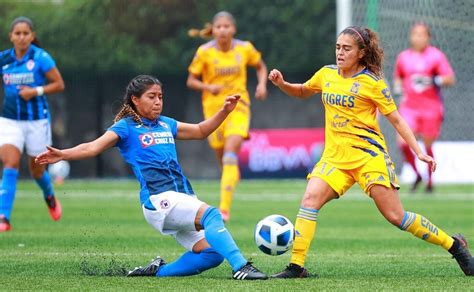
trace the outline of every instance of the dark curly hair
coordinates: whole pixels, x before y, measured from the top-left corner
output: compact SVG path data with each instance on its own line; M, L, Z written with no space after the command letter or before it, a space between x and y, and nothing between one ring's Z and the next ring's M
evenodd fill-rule
M127 86L125 94L123 98L123 103L122 107L115 117L114 119L114 123L120 120L126 116L131 116L136 123L142 124L142 120L136 110L136 108L132 101L132 96L139 97L153 85L158 85L162 88L162 83L155 77L148 75L139 75L134 77Z

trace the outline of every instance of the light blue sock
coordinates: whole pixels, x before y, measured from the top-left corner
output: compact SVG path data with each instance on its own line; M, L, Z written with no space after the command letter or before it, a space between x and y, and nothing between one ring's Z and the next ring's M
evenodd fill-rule
M201 225L203 226L205 233L205 237L207 241L214 249L216 251L226 259L232 267L234 272L238 270L248 262L243 256L234 241L232 237L224 225L220 212L215 207L209 207L204 213L201 219Z
M52 184L50 176L47 170L46 169L40 179L35 179L35 180L38 186L42 189L45 201L48 197L49 196L54 196L54 193Z
M156 276L159 277L186 276L195 275L207 270L218 266L223 262L224 258L213 249L209 248L198 253L196 253L189 251L185 253L179 258L173 262L165 265L161 266Z
M13 168L4 168L3 171L2 182L0 190L0 214L5 216L9 221L10 219L11 213L13 206L15 196L18 173L18 170Z

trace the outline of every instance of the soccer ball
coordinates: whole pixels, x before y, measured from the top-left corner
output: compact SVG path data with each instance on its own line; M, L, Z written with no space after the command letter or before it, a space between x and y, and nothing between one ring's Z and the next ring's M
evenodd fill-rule
M294 227L290 220L281 215L271 215L264 218L257 223L254 235L257 246L260 250L269 255L273 256L282 254L289 250L293 244L295 231L294 232Z
M57 183L61 184L64 180L64 179L68 177L70 172L70 164L66 161L62 160L58 162L53 164L49 165L48 171L52 179Z

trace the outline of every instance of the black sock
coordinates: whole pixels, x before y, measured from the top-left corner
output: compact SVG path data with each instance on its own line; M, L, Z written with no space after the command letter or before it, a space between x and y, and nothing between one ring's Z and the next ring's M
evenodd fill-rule
M457 251L460 245L459 241L455 238L453 238L454 240L454 242L452 246L448 251L452 254Z

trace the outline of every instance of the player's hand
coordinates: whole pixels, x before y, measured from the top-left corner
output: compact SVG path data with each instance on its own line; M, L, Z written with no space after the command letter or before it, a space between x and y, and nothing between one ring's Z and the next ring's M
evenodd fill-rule
M50 164L55 163L63 159L64 157L63 153L61 150L54 148L50 146L46 146L48 150L38 155L35 159L35 163L43 165L46 164Z
M210 85L207 85L205 90L209 91L210 92L214 95L215 95L219 94L223 87L222 85L208 84Z
M33 87L27 86L21 85L23 86L19 86L16 88L20 91L19 92L20 97L26 101L30 100L32 98L37 96L37 92L35 88Z
M431 172L434 172L436 169L437 164L433 157L430 156L422 153L418 155L417 155L419 160L420 160L428 164L429 164L429 169L430 167Z
M235 108L240 98L240 95L235 95L231 96L227 96L224 103L223 108L224 111L228 113L232 112Z
M272 69L269 74L268 78L272 83L278 87L279 87L284 84L285 81L282 74L279 70L275 69Z
M258 100L262 100L262 101L266 99L267 95L267 88L265 84L260 84L256 86L255 97Z

